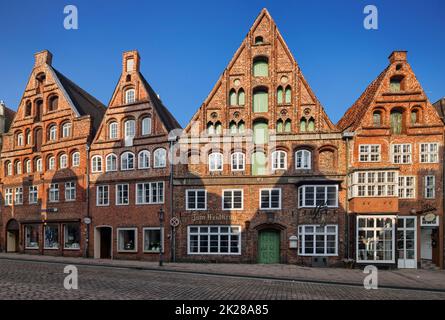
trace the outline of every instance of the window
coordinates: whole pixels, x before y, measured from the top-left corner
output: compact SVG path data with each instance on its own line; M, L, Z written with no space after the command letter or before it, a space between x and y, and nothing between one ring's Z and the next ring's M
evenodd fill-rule
M116 205L128 205L129 203L129 185L127 184L117 184L116 187Z
M12 176L13 174L13 168L12 163L8 161L7 163L6 161L6 168L7 174L8 176Z
M68 167L68 156L66 154L62 154L59 159L59 169L64 169Z
M15 173L18 175L22 174L22 166L20 161L16 161L15 164Z
M118 123L116 122L112 122L108 125L109 135L109 139L118 139Z
M284 151L274 151L272 154L272 170L285 170L287 167L287 153Z
M396 144L392 145L392 162L396 164L408 164L412 162L411 149L411 144Z
M26 225L25 228L25 248L28 249L38 249L39 247L39 226L37 225Z
M52 156L48 158L48 170L55 170L55 157Z
M265 120L258 120L260 121L256 121L253 125L253 139L255 144L260 144L260 145L268 143L269 139L269 135L268 124Z
M188 254L218 254L222 255L235 254L241 254L241 227L237 226L188 226Z
M154 165L153 163L154 168L162 168L166 167L166 159L167 157L166 150L162 148L161 148L154 150Z
M31 145L31 144L32 140L31 142L32 137L31 135L31 131L28 129L26 132L26 143L27 145Z
M245 167L245 157L244 153L240 152L236 152L231 155L231 163L232 167L231 170L234 171L244 171Z
M221 121L220 123L219 121L215 123L215 131L214 133L218 135L220 135L222 132L222 126Z
M202 189L203 190L186 190L186 209L189 210L206 210L207 208L207 194L206 190Z
M238 130L236 122L232 121L231 121L229 125L229 128L230 134L236 134Z
M29 204L37 204L38 202L38 186L30 186L29 189Z
M78 152L74 152L72 155L72 167L78 167L80 164L80 153Z
M420 146L420 162L423 163L437 163L439 160L438 150L439 151L438 143L421 143Z
M114 154L108 154L106 158L106 172L117 171L117 156Z
M435 197L435 176L429 175L424 177L424 197L427 199L434 199Z
M13 189L11 188L7 188L5 191L5 205L7 206L11 206L13 203Z
M307 129L307 131L312 132L315 130L315 120L312 118L310 118L308 122Z
M80 249L80 225L75 223L70 223L72 224L65 224L64 227L64 249L72 250L76 250Z
M419 114L418 110L412 110L411 113L411 118L410 116L411 124L417 124L419 121Z
M25 110L25 117L28 117L32 115L32 105L31 101L27 101L26 103Z
M260 192L260 208L264 210L274 210L281 209L281 189L261 189Z
M390 119L391 133L394 134L402 134L404 128L403 127L403 115L402 111L398 110L392 110L390 115Z
M240 89L238 92L238 105L240 106L244 106L245 104L245 93L243 89Z
M334 208L338 206L338 186L308 185L299 187L299 207L312 207L325 206Z
M303 117L300 121L300 132L306 132L307 126L307 120L304 118Z
M278 87L277 92L277 104L283 104L283 89L280 85L280 87Z
M213 123L211 122L210 121L207 125L207 134L209 135L211 135L215 134L215 128Z
M137 252L137 228L118 228L117 231L118 252Z
M145 150L141 151L140 151L138 155L138 168L141 169L146 169L150 167L150 155L149 151Z
M30 173L32 172L31 166L31 162L28 158L27 161L26 159L24 163L25 167L25 172L29 174Z
M125 171L126 170L133 170L134 168L134 154L130 152L126 152L121 155L121 170Z
M49 202L58 202L59 200L59 184L57 183L51 183L49 189Z
M53 96L49 98L48 103L49 101L48 107L48 111L54 111L58 109L58 98L57 96Z
M243 208L243 190L223 190L222 205L222 209L225 210L242 210Z
M277 123L276 127L277 133L282 133L284 129L284 125L283 120L279 119L277 122Z
M59 247L59 228L57 224L49 224L44 227L44 248L47 249L58 249Z
M51 141L55 141L57 138L57 129L56 125L52 125L49 127L49 131L48 140Z
M74 182L66 182L65 185L65 201L75 201L76 199L76 183Z
M258 77L267 77L268 75L268 59L265 57L258 57L254 59L253 64L253 76Z
M285 122L284 126L284 130L286 133L290 133L292 130L292 124L290 119L287 119Z
M92 160L92 172L94 173L98 172L102 172L102 158L103 157L95 155L97 156L93 156L91 162Z
M396 196L397 176L395 171L371 171L367 172L354 172L349 178L350 197L391 197Z
M399 198L407 198L407 199L416 197L415 192L415 177L413 176L399 176Z
M96 206L108 206L109 204L109 186L107 185L100 185L102 186L97 186L96 193Z
M126 71L128 72L132 72L134 69L134 59L130 58L131 59L127 59L126 62Z
M261 151L257 151L252 154L251 168L252 166L252 175L265 175L267 174L266 170L267 166L267 159L265 153Z
M259 45L264 43L263 37L262 36L259 36L255 37L255 44L258 45Z
M130 104L135 102L135 90L133 89L129 89L125 91L125 104Z
M295 159L296 163L295 165L296 169L311 169L311 152L307 150L297 150L295 154Z
M17 146L23 146L23 134L21 133L20 132L17 136Z
M235 89L232 89L229 94L229 100L230 106L236 106L237 104L237 95Z
M258 89L254 91L253 98L253 112L268 112L268 94L267 90L263 89Z
M291 104L292 100L292 91L290 87L288 87L290 86L286 87L285 92L285 103L287 104Z
M211 153L209 156L209 171L213 172L214 171L222 171L223 169L223 155L220 153Z
M402 79L401 77L394 77L390 79L390 92L395 93L397 93L401 91L401 87Z
M135 120L126 120L124 124L124 132L125 138L133 138L135 135L136 130L135 129Z
M71 123L67 122L69 123L64 123L62 127L62 138L66 138L71 136Z
M338 225L328 225L324 226L312 225L300 225L298 228L299 250L299 255L304 256L334 256L338 255Z
M41 172L43 171L42 160L43 159L40 158L36 159L36 170L37 172Z
M15 195L14 204L17 205L22 205L23 203L23 187L19 187L15 188Z
M161 243L165 242L164 241L164 237L163 232L160 228L143 228L143 240L144 246L143 248L144 252L160 252L161 247Z
M151 123L151 119L150 117L146 117L142 119L141 124L142 130L141 134L143 135L147 135L151 134L151 127L152 127Z
M164 182L153 182L149 183L148 182L144 183L140 183L136 184L136 192L137 190L136 199L136 204L160 204L164 203Z
M380 145L359 145L359 161L362 162L378 162L380 161L381 147Z
M391 263L395 262L394 246L395 232L395 218L392 216L357 216L357 262L370 262Z

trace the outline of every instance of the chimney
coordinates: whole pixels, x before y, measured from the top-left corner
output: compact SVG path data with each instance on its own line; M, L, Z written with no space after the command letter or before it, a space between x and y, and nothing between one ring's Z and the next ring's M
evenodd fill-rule
M38 67L43 65L46 64L51 65L52 63L52 57L53 57L51 52L47 50L45 50L35 54L35 66L33 67Z
M139 54L137 50L132 50L134 51L127 51L123 53L123 73L128 73L139 72L140 64L140 58Z
M403 51L401 50L399 51L393 51L389 57L389 60L391 64L395 63L396 62L406 62L407 60L407 51Z

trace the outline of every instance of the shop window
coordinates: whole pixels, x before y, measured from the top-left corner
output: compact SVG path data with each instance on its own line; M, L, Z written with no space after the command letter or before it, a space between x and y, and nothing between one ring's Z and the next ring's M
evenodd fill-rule
M143 247L144 252L160 252L161 248L161 243L163 243L163 233L160 228L144 228L143 231L143 237L144 249ZM162 248L164 247L163 245Z
M394 246L395 232L395 218L391 216L369 217L371 216L359 216L357 219L357 262L362 263L370 262L383 263L395 263L395 250Z
M39 226L37 225L26 225L25 228L25 248L28 249L38 249L39 247Z
M338 225L328 225L324 226L312 225L300 225L298 228L299 250L299 255L304 256L338 256Z
M75 223L71 223L73 224L65 224L64 227L64 249L67 249L76 250L80 249L80 225Z
M135 228L119 228L117 229L117 233L118 251L121 252L137 252L137 229Z
M44 227L44 248L47 249L58 249L59 247L59 226L56 224L49 224Z

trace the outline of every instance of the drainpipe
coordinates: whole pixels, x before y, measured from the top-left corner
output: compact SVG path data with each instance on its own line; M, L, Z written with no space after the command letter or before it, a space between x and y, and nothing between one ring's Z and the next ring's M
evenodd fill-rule
M87 211L87 216L88 220L90 223L86 224L86 231L85 246L85 250L84 254L85 258L89 258L89 243L90 227L91 222L90 211L90 197L89 193L90 183L89 176L90 156L90 146L88 143L86 146L86 157L87 161L86 170L86 194L85 192L86 197Z
M345 257L350 260L350 230L349 207L349 181L348 177L349 173L349 166L350 158L349 160L350 146L349 141L354 138L354 133L347 131L342 133L342 137L346 142L346 184L345 182L346 187L346 191L345 212L345 248Z
M175 134L173 134L168 137L170 153L170 161L169 184L170 188L169 192L170 198L170 218L173 218L175 214L173 202L174 198L173 182L174 178L174 145L177 141L179 137ZM170 248L171 254L171 261L176 263L176 227L171 226Z

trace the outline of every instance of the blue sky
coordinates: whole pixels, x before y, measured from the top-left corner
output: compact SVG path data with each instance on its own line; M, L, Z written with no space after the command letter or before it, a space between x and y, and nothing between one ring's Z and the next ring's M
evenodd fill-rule
M36 1L0 1L0 96L13 110L17 107L33 65L33 53L48 48L54 55L53 66L104 103L108 103L121 71L121 56L123 51L138 49L142 58L141 71L182 125L186 125L211 90L263 7L267 7L311 86L333 121L337 121L367 86L387 66L389 54L396 49L409 50L408 59L431 101L435 102L445 94L445 0L395 0L283 1L227 0L223 1L195 0L145 1L139 0L113 1L40 0ZM63 7L69 4L77 5L79 12L79 29L68 31L63 28ZM365 31L363 8L368 4L376 5L379 11L379 30Z

